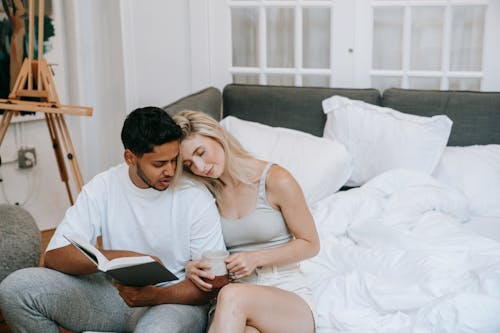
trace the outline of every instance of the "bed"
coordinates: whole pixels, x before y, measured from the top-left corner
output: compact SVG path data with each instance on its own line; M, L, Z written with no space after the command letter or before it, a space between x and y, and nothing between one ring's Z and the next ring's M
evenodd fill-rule
M223 126L240 140L249 151L260 158L275 161L290 170L299 181L313 214L321 238L321 250L319 255L301 264L310 281L318 306L317 332L500 332L500 93L439 91L389 89L381 95L377 90L257 86L232 84L225 87L221 95L217 89L209 88L165 107L171 114L185 108L205 111L222 120Z

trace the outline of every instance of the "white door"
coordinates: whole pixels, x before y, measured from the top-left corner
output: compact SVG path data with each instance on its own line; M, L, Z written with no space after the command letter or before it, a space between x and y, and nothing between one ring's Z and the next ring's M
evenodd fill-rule
M193 88L200 88L211 85L221 88L230 82L276 85L347 87L375 87L381 90L391 87L437 89L500 90L500 66L494 61L500 57L500 43L495 42L496 34L500 29L500 0L372 0L190 0L193 75Z

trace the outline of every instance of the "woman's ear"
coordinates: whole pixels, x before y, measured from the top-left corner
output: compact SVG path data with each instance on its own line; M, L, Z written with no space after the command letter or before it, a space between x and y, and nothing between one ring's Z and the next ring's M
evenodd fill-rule
M125 162L126 162L128 166L133 166L136 164L137 158L136 156L133 152L128 149L127 148L124 152L124 156Z

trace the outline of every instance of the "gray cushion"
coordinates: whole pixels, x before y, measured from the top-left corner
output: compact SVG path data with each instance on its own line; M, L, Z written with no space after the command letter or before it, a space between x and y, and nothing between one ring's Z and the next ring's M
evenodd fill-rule
M27 211L20 207L6 204L0 204L0 282L9 274L14 271L22 268L39 266L41 251L41 237L40 232L32 216Z
M182 98L162 108L165 110L172 116L181 111L185 110L202 111L210 115L217 120L221 120L221 94L218 88L210 87L203 90L197 92L188 96Z
M389 107L405 113L427 116L431 116L439 114L446 114L453 122L452 129L448 143L451 146L462 146L478 144L489 144L493 143L500 144L500 93L494 92L444 91L420 90L412 90L392 88L383 92L383 106Z
M380 95L377 89L350 89L307 87L264 86L256 85L230 84L223 89L223 117L231 115L246 120L254 121L273 126L286 127L303 131L319 136L323 136L323 130L326 118L322 110L322 100L333 95L339 95L354 99L361 100L376 105L380 105Z

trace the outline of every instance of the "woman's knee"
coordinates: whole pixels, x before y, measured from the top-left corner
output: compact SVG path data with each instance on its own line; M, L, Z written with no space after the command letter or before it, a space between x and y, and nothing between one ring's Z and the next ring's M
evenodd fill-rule
M260 331L252 326L246 326L245 329L244 333L260 333Z
M244 284L236 283L232 283L223 287L220 291L217 298L217 303L236 305L239 304L243 304L248 301L251 297L251 292L249 286Z

